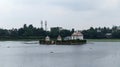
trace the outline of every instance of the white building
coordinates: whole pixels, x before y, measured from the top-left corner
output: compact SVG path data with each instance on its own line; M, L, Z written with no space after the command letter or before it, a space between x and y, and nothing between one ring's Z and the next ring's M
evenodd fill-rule
M77 31L76 31L72 34L71 39L74 40L78 40L76 39L83 40L83 34L81 32Z
M58 41L62 41L62 37L59 35L57 38Z
M45 41L50 41L50 37L48 36L46 36L45 39Z
M71 36L68 36L63 39L65 40L71 40Z
M81 32L77 31L75 31L72 35L64 38L64 40L83 40L84 38L83 39L83 34Z

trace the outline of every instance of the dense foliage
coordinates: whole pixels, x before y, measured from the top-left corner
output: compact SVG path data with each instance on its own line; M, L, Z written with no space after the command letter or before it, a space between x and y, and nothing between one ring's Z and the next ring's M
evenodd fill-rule
M74 31L74 29L70 30L64 29L61 30L58 28L51 29L50 31L46 31L42 28L37 28L32 25L28 25L28 27L25 23L24 26L22 28L16 29L9 29L11 30L4 29L0 29L0 39L42 39L46 37L47 35L51 37L52 38L57 38L58 35L61 35L63 37L70 36ZM118 26L113 26L112 28L106 27L100 28L102 27L96 28L91 27L90 29L80 31L83 33L84 37L84 38L89 39L96 39L111 38L120 38L120 27Z
M16 29L9 29L11 30L4 29L0 29L0 39L42 39L46 37L47 35L51 37L52 38L57 38L58 35L61 35L63 37L69 36L74 32L66 29L58 30L60 29L56 27L56 29L50 31L46 31L42 28L37 28L32 25L28 25L28 27L25 23L24 26L22 28Z
M91 27L91 28L87 30L83 30L82 32L84 35L84 37L90 39L88 38L93 39L101 39L105 38L103 39L108 38L120 38L120 34L119 36L120 32L120 26L113 26L112 28L106 27L101 28L99 27L100 28L95 28Z

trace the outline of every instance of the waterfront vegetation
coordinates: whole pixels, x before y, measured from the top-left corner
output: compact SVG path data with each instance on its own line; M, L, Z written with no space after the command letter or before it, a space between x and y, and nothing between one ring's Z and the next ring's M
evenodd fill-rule
M120 39L86 39L88 43L89 42L120 42Z
M9 29L0 29L0 40L38 40L43 39L47 36L50 36L51 39L56 39L58 36L59 35L63 38L68 36L72 36L70 35L76 30L72 29L71 30L65 29L59 29L59 27L55 27L50 29L50 31L47 31L42 28L37 28L32 25L33 24L29 25L24 24L23 27L22 27L18 29L15 28L11 29L7 30ZM89 39L89 41L93 41L90 39L94 39L94 41L101 41L101 39L104 41L112 41L116 40L114 41L119 41L120 37L120 27L118 26L113 26L112 28L106 27L101 27L95 28L91 27L88 29L84 30L80 30L84 36L85 39Z

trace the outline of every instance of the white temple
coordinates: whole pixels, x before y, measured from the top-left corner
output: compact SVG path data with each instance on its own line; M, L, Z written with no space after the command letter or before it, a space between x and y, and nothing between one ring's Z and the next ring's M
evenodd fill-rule
M50 41L50 37L48 36L46 36L45 39L45 41Z
M64 38L64 40L83 40L84 38L83 39L83 34L81 32L77 31L75 31L72 35Z
M71 36L72 41L73 40L78 40L76 39L83 40L83 34L81 32L77 31L75 31Z
M59 35L57 38L58 41L62 41L62 37Z

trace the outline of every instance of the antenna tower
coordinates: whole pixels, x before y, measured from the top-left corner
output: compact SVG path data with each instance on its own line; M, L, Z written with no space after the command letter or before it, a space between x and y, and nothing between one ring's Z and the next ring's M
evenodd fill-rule
M47 31L47 21L45 21L45 31Z

